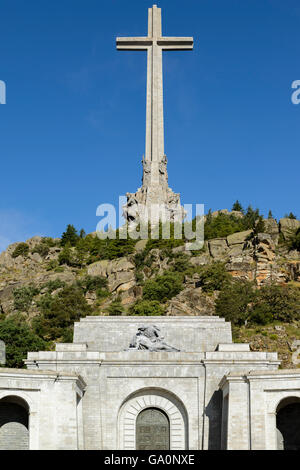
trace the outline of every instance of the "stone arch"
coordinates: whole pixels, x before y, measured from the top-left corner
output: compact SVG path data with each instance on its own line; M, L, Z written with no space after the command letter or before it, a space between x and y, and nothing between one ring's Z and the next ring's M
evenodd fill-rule
M24 399L17 395L5 395L0 401L0 450L29 450L29 405Z
M288 396L283 399L277 404L276 411L276 419L277 441L277 450L300 450L300 397L294 396Z
M118 425L118 448L124 450L136 450L136 421L139 414L144 410L148 408L155 408L165 413L169 420L170 426L170 450L184 450L188 449L188 419L185 407L181 401L172 393L164 389L158 388L146 388L138 391L132 394L124 401L119 410Z

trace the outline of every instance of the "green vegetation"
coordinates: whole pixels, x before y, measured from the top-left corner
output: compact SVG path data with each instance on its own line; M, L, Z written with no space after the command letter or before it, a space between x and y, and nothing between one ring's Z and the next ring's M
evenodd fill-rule
M83 289L84 293L89 292L94 292L100 290L98 289L103 290L107 288L107 279L103 277L99 276L90 276L88 275L83 278L77 281L77 285Z
M28 350L33 352L47 349L47 343L34 333L25 322L23 317L19 316L15 316L10 318L2 320L0 323L0 339L6 344L6 367L13 368L20 368L24 367L23 360L26 358Z
M69 224L69 226L68 224L65 233L64 231L61 237L61 246L67 246L65 245L75 246L80 237L79 236L74 226Z
M34 297L39 294L39 289L37 288L33 285L28 285L30 286L26 286L18 288L17 288L13 291L14 303L14 307L16 310L23 311L28 311Z
M160 304L160 302L153 300L139 300L141 301L137 301L134 305L130 307L129 312L130 315L145 316L160 316L165 315L165 310L164 306Z
M200 276L199 284L204 292L212 292L216 290L225 290L229 286L231 278L230 274L228 274L225 268L225 264L220 262L214 262L214 263L202 266L197 269L197 271Z
M28 255L29 251L29 245L25 243L19 243L15 249L12 254L12 257L15 258L19 256L21 256L25 257Z
M296 250L300 251L300 228L293 232L292 231L286 243L289 249L292 250Z
M51 293L57 290L58 289L65 287L66 283L60 279L58 278L54 280L52 280L43 285L42 288L46 288L48 293Z
M213 217L210 209L207 215L204 230L206 240L217 238L226 237L232 234L248 230L254 230L254 232L264 232L264 226L263 219L258 209L253 209L250 204L245 213L244 209L238 209L244 214L243 217L237 217L232 214L220 213ZM240 207L238 200L233 207ZM232 210L238 210L237 208Z
M294 220L298 218L291 212L289 214L285 214L284 218L287 218L294 219Z
M120 298L119 300L118 298L111 302L111 303L107 309L106 308L107 313L111 316L121 316L124 312L125 310L122 304L121 303Z
M273 284L257 289L253 282L232 280L229 284L222 289L216 301L216 313L232 323L239 326L247 324L252 324L265 325L274 321L289 322L300 320L300 288L291 286L282 286Z
M143 299L146 300L159 301L163 303L170 299L179 293L183 288L183 274L171 271L166 271L165 273L156 277L157 278L147 280L144 285L143 292Z
M34 246L34 247L31 251L32 254L37 253L42 257L44 258L49 254L50 248L57 246L57 242L51 238L49 237L43 237L40 243Z
M242 206L238 200L235 200L237 201L233 204L232 208L232 211L239 211L243 213L244 211L243 207Z
M72 342L73 326L74 322L92 313L92 309L88 304L84 296L83 290L77 286L72 285L70 286L66 286L55 295L50 295L49 293L43 296L38 303L38 306L40 310L40 315L34 318L32 324L35 333L45 341L53 341Z

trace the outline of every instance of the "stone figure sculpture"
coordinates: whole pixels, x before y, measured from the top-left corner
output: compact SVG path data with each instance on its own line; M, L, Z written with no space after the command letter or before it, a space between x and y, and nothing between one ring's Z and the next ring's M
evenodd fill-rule
M170 346L163 341L165 337L161 336L160 329L155 325L146 326L142 325L142 326L138 328L138 331L134 337L131 342L128 350L138 350L161 351L175 351L179 352L180 350Z

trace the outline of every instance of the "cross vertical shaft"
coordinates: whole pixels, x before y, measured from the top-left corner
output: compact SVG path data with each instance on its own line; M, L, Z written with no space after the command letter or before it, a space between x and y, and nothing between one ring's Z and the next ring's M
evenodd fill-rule
M117 38L117 49L122 50L147 50L147 83L146 116L146 134L145 159L143 162L143 185L136 194L132 194L132 199L149 206L154 203L165 204L167 207L176 200L179 204L180 196L172 192L171 188L168 187L167 164L164 147L164 124L163 101L163 77L162 54L163 50L193 50L193 37L162 37L162 28L161 9L154 5L148 12L148 37L127 37Z

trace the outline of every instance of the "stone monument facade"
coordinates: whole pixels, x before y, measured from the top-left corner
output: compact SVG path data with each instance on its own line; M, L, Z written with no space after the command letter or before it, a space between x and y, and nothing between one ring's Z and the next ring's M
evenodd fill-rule
M142 186L134 193L127 193L127 204L124 208L124 215L129 224L148 221L154 222L161 220L182 221L185 215L180 202L180 195L172 191L168 184L167 161L164 148L164 124L163 101L163 79L162 56L163 50L193 50L193 37L162 37L161 9L155 5L149 9L148 28L148 37L128 37L116 38L117 50L147 50L147 83L146 128L146 145L145 154L142 159L143 171Z
M286 449L300 449L299 423L300 409L300 370L278 370L279 363L276 352L253 352L248 345L232 343L231 324L216 316L156 317L98 317L92 316L75 323L73 344L56 344L56 351L30 352L25 362L28 370L0 368L0 449L125 450L129 452L136 450L184 450L227 449L233 450ZM136 339L139 332L146 338L144 347L139 348Z

